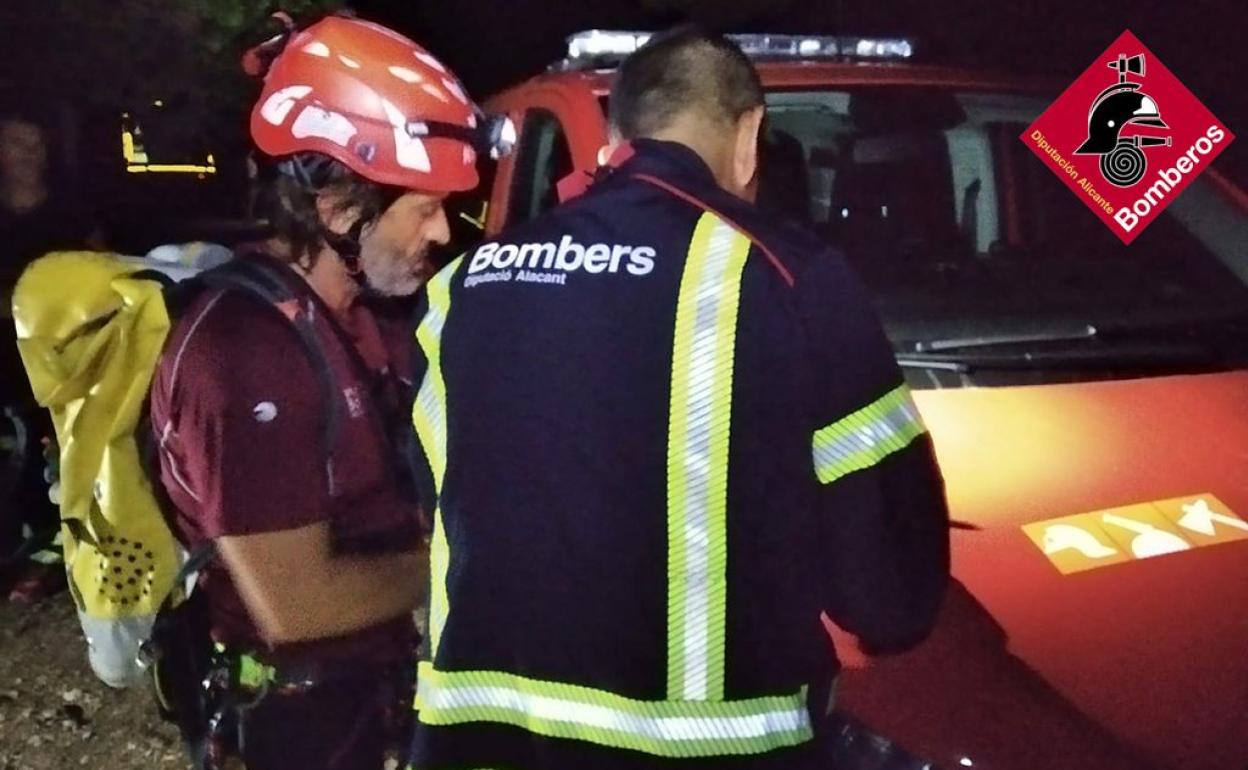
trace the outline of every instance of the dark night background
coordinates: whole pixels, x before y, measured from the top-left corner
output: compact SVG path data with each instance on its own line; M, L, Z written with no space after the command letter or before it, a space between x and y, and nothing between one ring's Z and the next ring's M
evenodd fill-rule
M724 32L907 36L916 42L915 61L1034 76L1058 94L1128 28L1238 137L1212 164L1243 189L1248 189L1248 0L566 0L557 3L532 0L0 0L0 117L19 113L47 126L53 153L54 186L84 208L112 250L136 255L159 243L204 239L230 243L257 234L247 221L247 118L260 86L239 68L241 52L277 31L265 21L271 9L286 8L302 21L339 5L408 34L456 71L478 101L540 72L565 55L567 35L587 28L653 30L692 19ZM163 767L175 766L181 753L176 742L136 728L155 719L145 691L103 700L96 685L94 721L82 739L30 737L21 718L0 725L18 731L34 768L72 766L77 758L107 767L156 767L152 746L165 751ZM57 615L31 614L19 621L0 603L0 625L20 626L25 654L0 653L0 681L8 688L7 672L32 673L23 688L38 690L33 713L61 714L87 677L69 601L47 603ZM994 701L1032 687L1080 732L1099 736L1102 726L1089 723L1046 682L994 657L990 668L951 672L947 681L986 690L985 698L967 698L955 716L990 717ZM141 119L153 163L201 162L212 152L218 174L127 174L121 151L122 113ZM962 588L962 617L970 624L943 638L964 661L986 649L1005 658L1006 631ZM898 712L916 714L941 698L934 687ZM982 733L988 743L1005 739L1009 730L987 718ZM1208 695L1203 682L1187 682L1179 704ZM1166 676L1187 668L1179 664L1146 683L1163 696ZM5 730L0 728L0 770L28 765L8 763ZM1130 293L1156 273L1142 270L1137 283L1113 280ZM1186 270L1191 254L1176 248L1172 262ZM1102 280L1075 286L1075 294L1108 285ZM1172 732L1174 744L1196 747L1189 736ZM1033 751L1063 753L1060 740ZM12 381L14 367L0 372L0 387ZM1186 627L1170 628L1172 638L1192 636ZM1046 726L1034 735L1054 735L1057 727ZM970 281L959 297L981 285Z
M51 117L72 156L62 159L61 177L108 224L109 240L120 249L141 247L152 238L196 236L193 230L135 235L188 212L211 217L238 217L245 199L246 115L258 87L240 74L237 64L241 48L266 36L265 14L273 7L287 7L302 17L342 3L331 0L178 0L4 0L0 7L0 40L4 53L0 89L6 110L34 108ZM1248 63L1243 37L1248 13L1244 0L1212 0L1116 3L959 0L601 0L595 2L358 0L346 3L361 15L390 25L419 41L453 67L478 100L537 73L564 55L567 34L589 28L656 29L691 18L721 30L910 36L917 41L917 60L1034 75L1054 84L1054 97L1125 29L1131 29L1239 138L1214 164L1243 187L1248 177L1248 101L1242 83ZM118 115L124 110L143 110L157 98L166 103L158 125L167 147L178 147L197 157L212 151L222 172L207 180L136 178L119 173Z
M362 13L411 33L445 59L481 97L538 72L564 54L564 38L573 31L592 28L655 29L692 18L730 33L751 31L910 36L917 40L917 60L978 68L995 68L1053 79L1063 88L1127 28L1133 31L1234 133L1248 133L1248 91L1244 87L1248 22L1248 4L1240 0L1159 0L1128 2L934 0L608 0L549 3L484 0L469 3L360 0L352 4ZM1221 157L1216 164L1242 185L1248 168L1248 142L1236 142Z

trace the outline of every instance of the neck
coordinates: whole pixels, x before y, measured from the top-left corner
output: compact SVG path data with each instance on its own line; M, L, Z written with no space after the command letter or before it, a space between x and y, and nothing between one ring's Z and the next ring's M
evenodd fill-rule
M669 126L653 135L653 139L678 143L692 150L707 164L719 185L727 190L730 186L731 154L732 144L726 137L726 129L722 126L713 126L693 115L687 113L680 116Z
M292 268L302 276L326 305L336 313L346 314L359 295L360 290L359 284L348 272L341 259L329 247L322 247L309 270L293 261L289 262ZM289 254L290 250L289 245L278 242L271 242L270 246L278 253Z

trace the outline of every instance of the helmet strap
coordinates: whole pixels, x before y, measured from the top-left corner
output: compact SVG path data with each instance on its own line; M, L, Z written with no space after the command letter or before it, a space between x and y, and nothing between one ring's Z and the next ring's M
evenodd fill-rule
M360 264L361 245L360 240L366 221L362 218L358 218L353 224L347 233L335 233L326 228L322 227L322 236L327 245L336 253L351 277L358 283L363 285L366 277Z
M320 227L320 238L338 255L348 273L363 287L366 280L360 261L362 232L368 224L377 220L403 193L402 189L382 186L382 198L379 212L367 212L356 219L346 233L333 232L322 223ZM318 194L321 185L334 163L328 156L311 156L296 154L282 159L277 164L278 171L294 179L299 186L313 196Z

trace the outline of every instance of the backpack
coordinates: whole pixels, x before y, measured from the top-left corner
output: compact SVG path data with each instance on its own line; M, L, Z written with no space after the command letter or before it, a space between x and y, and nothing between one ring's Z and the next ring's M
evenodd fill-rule
M303 314L287 315L280 306L297 298L282 265L270 260L236 259L176 282L158 264L108 253L54 252L34 261L23 273L13 293L19 352L38 403L51 411L58 445L61 528L70 590L88 645L88 659L95 674L110 687L123 688L143 682L150 670L164 714L181 722L178 705L199 682L194 678L202 662L185 656L208 655L211 645L202 601L192 601L195 574L214 558L210 546L190 554L170 529L170 504L160 483L148 415L148 392L165 343L178 318L205 289L240 290L289 320L320 379L325 401L324 447L333 448L341 417L334 374L308 320Z

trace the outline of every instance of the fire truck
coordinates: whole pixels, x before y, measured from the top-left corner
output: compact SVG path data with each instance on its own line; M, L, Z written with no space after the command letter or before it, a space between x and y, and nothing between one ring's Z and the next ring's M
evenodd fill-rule
M754 34L735 39L758 64L768 103L758 204L811 229L837 247L865 280L936 445L952 511L953 581L931 639L907 654L873 659L849 654L839 683L838 710L928 766L1040 770L1240 767L1248 755L1248 272L1248 196L1213 169L1204 173L1128 249L1025 148L1018 136L1062 89L1059 83L919 63L908 40ZM510 116L518 130L516 152L483 168L481 189L450 201L461 248L558 206L558 181L594 170L604 158L613 68L647 39L646 33L591 31L571 36L566 60L489 100L488 109Z

